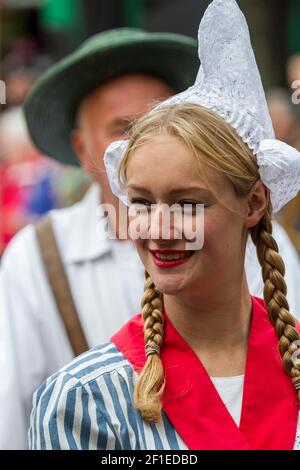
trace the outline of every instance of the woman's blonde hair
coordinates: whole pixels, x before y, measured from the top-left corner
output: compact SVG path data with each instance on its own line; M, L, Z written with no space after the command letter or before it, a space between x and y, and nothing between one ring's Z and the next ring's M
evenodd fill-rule
M244 197L249 194L253 185L260 178L255 156L234 130L223 119L213 112L197 105L184 103L180 105L164 106L141 118L133 127L127 151L119 170L120 181L126 183L126 172L129 160L135 150L155 136L164 135L172 135L179 139L190 148L201 166L211 168L222 174L231 182L237 197ZM293 378L300 377L300 363L293 363L292 356L297 349L294 343L299 337L293 316L289 312L289 306L286 298L287 290L284 278L285 270L284 262L278 252L278 246L272 235L272 207L270 202L267 210L257 225L250 229L250 235L256 247L258 258L261 266L264 285L264 299L268 309L269 320L274 327L279 341L279 348L285 371ZM162 397L165 381L163 368L158 349L162 346L164 330L163 307L163 296L156 288L150 276L146 273L145 289L141 304L144 323L144 334L145 344L151 352L135 386L135 405L146 422L156 422L160 419L162 407Z

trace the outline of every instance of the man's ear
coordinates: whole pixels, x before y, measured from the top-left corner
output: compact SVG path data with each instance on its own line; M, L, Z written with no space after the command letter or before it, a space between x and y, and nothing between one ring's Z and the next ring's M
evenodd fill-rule
M249 195L247 203L248 204L247 215L245 224L248 229L255 226L263 216L265 213L269 204L270 198L270 193L268 189L264 185L261 180L258 180L253 186Z
M79 161L81 166L85 168L86 159L85 156L85 149L84 140L82 135L82 131L80 128L76 128L72 130L71 135L71 141L72 147Z

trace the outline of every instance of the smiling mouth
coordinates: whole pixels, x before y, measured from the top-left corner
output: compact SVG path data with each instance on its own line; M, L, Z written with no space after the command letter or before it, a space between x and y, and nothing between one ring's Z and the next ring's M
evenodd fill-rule
M164 261L172 261L179 260L191 257L194 252L193 251L189 251L178 253L164 253L152 251L151 252L154 256L156 259Z
M172 268L183 264L187 262L192 256L196 252L192 251L187 251L167 250L161 251L163 250L149 250L152 256L153 261L156 266L160 268Z

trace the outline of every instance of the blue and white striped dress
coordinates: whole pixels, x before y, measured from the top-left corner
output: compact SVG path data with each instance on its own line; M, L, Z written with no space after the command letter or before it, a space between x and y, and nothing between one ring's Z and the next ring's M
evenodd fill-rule
M142 420L140 414L133 406L133 388L137 375L132 366L111 341L78 357L47 380L34 395L29 434L30 449L47 449L134 450L188 450L187 446L178 434L166 415L162 412L162 420L157 424L148 424ZM294 449L300 449L300 421L298 427L295 445Z
M160 450L187 450L186 446L164 413L160 424L147 424L141 418L140 413L133 407L133 385L136 378L136 373L130 364L111 341L82 355L48 379L34 395L29 434L30 449L67 449L130 450L147 450L151 449Z

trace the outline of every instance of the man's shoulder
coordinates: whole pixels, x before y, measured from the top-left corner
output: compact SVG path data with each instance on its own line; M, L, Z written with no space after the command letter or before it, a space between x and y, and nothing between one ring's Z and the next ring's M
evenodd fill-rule
M75 218L82 218L86 213L90 218L91 214L91 211L96 211L99 203L100 197L100 191L98 185L93 184L87 191L81 200L74 204L65 208L55 209L50 212L50 214L55 226L70 226L71 222L75 220Z
M290 254L291 254L297 258L297 252L288 234L285 229L279 222L275 221L272 222L273 230L273 236L275 239L278 245L279 249L279 253L282 251L286 252Z
M8 245L4 252L2 259L2 267L6 268L5 267L11 264L11 262L19 264L23 263L24 259L32 255L32 251L36 250L37 245L35 233L35 225L31 224L25 227L18 232L13 238Z
M56 225L68 225L69 223L73 218L78 216L82 211L86 210L85 198L83 198L83 199L72 205L67 207L55 209L52 210L49 214L53 223Z
M37 225L44 219L40 219L42 220L27 225L23 228L17 232L8 245L5 251L3 256L3 260L12 255L24 250L24 247L37 246L36 229ZM67 208L59 209L55 209L49 212L45 217L49 217L54 225L61 223L67 223L67 219L72 218L74 213L78 212L78 203L73 206Z

